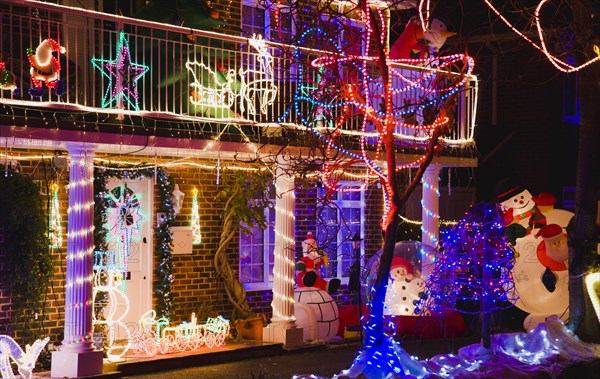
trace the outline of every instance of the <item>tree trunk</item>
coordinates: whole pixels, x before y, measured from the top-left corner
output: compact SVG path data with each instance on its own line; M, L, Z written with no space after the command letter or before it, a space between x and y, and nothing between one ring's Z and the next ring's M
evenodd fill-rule
M600 63L595 63L579 72L579 90L580 112L579 143L576 186L576 204L575 215L568 227L569 249L569 303L570 313L569 328L577 334L583 340L587 341L600 342L600 327L593 309L590 305L584 290L584 276L589 270L591 255L596 253L595 226L598 209L598 200L600 196L600 160L598 156L598 144L600 144L600 98ZM572 3L575 24L586 27L591 36L592 21L590 16L591 2L587 0L577 0ZM584 46L584 51L592 51L592 45L594 41L590 41L589 46ZM589 59L589 55L580 59Z

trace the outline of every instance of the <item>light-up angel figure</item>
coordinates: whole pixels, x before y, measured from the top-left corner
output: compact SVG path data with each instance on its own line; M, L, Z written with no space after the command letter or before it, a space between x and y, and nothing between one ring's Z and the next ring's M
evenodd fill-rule
M49 240L51 248L58 248L62 246L62 227L61 222L60 209L58 197L58 189L59 187L57 183L53 183L51 187L52 191L52 195L50 211L49 218Z
M140 238L139 231L142 223L146 218L141 209L141 195L135 193L124 184L115 188L111 191L105 194L106 198L109 202L109 207L106 217L107 221L104 227L108 230L107 237L107 243L115 242L116 246L116 265L122 268L123 272L127 272L127 260L130 254L131 245L133 240Z
M198 196L198 191L195 187L193 190L192 209L191 221L193 245L197 245L201 243L201 231L199 213L199 208L197 196Z

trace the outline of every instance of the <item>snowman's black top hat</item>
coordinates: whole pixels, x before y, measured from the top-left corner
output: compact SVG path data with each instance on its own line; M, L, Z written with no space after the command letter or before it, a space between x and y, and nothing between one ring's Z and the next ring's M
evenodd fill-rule
M505 178L498 182L496 186L496 197L498 202L503 202L507 200L525 190L525 188L513 178Z

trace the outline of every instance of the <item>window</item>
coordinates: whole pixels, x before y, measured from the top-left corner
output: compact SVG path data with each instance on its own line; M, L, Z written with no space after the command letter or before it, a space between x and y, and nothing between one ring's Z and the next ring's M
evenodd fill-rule
M329 267L322 270L321 275L326 278L333 278L348 279L350 272L350 267L354 261L354 252L350 241L353 235L364 236L364 227L362 221L364 217L364 191L343 192L343 190L360 189L361 183L343 182L340 186L341 192L334 192L327 204L322 204L326 189L322 187L318 188L317 193L320 204L316 232L316 239L319 247L327 252Z
M257 289L268 288L269 284L273 282L273 272L275 241L275 209L272 207L265 210L267 228L263 230L260 226L256 225L251 230L250 235L240 231L239 242L239 252L240 250L239 265L240 281L245 285L246 289Z
M358 7L350 2L340 1L342 2L333 2L330 6L336 13L345 16L332 18L330 15L324 14L321 15L321 23L320 27L324 30L328 37L333 39L338 48L347 55L363 55L364 51L365 43L364 39L366 27L365 23L361 17L362 12L358 8ZM318 48L325 50L332 50L333 46L318 46Z
M294 35L295 30L294 23L294 16L289 6L283 5L278 5L267 1L265 5L260 5L258 1L254 0L244 0L242 7L242 23L241 27L245 37L250 37L254 34L259 34L263 36L265 40L269 40L275 42L290 42ZM276 16L275 7L279 6L279 28L275 19Z

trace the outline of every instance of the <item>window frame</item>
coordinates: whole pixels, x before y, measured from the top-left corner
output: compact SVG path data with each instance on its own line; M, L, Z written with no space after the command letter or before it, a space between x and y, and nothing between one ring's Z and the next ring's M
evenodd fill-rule
M278 4L272 1L266 0L264 5L257 0L242 0L240 10L240 27L243 33L245 33L244 28L243 17L244 7L248 7L260 9L264 11L263 24L264 22L263 31L261 34L264 39L271 42L280 42L272 38L272 34L274 30L271 23L271 14L270 7L279 7L281 13L289 13L292 17L290 35L294 36L296 32L296 25L298 18L296 11L288 5L284 4ZM251 38L251 35L246 36Z
M262 290L271 289L273 282L273 271L270 267L274 262L271 262L271 255L274 261L274 252L277 246L275 239L275 223L276 214L274 207L269 207L264 210L266 223L266 228L262 229L257 225L253 228L258 228L262 233L263 280L243 283L242 278L242 240L244 233L240 228L238 240L239 253L238 266L238 277L240 281L244 286L247 291L258 290ZM273 231L273 241L271 241L271 231ZM272 204L275 204L275 200L271 198ZM272 255L270 250L269 250L272 246ZM273 218L271 221L271 215L272 214Z
M358 235L362 238L365 234L365 207L366 209L365 188L356 192L360 193L360 200L347 200L343 199L343 192L337 192L337 199L331 201L334 203L337 214L337 221L336 246L337 258L336 276L329 276L325 273L321 273L323 278L330 279L335 277L340 279L343 284L347 284L350 276L350 268L354 260L354 252L352 249L350 239L354 233L350 228L350 235L344 238L344 228L341 224L340 213L345 209L360 209L360 216L357 224L359 229ZM348 267L348 275L344 275L344 260L339 257L343 257L343 250L342 245L350 246L350 250L352 255ZM337 188L342 189L352 187L361 187L365 183L354 181L340 181ZM360 255L361 267L364 263L364 241L361 241ZM322 203L322 198L319 192L325 190L317 187L317 204ZM315 238L318 244L322 240L319 235L319 227L316 227L315 234ZM345 220L349 229L349 220Z

